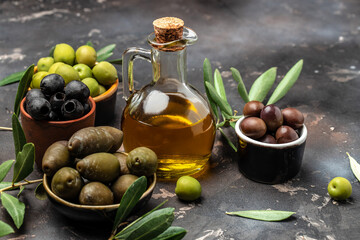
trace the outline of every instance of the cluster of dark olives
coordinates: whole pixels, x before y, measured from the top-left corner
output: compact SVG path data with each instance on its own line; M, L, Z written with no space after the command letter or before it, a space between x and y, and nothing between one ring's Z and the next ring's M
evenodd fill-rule
M247 136L258 141L266 143L286 143L291 142L299 138L298 130L303 126L304 120L303 114L298 110L294 108L286 108L282 110L277 106L272 104L265 106L260 101L250 101L244 105L243 113L246 118L241 122L240 127L241 131Z
M122 197L130 185L140 176L151 176L156 172L157 166L157 155L151 150L144 147L134 149L128 154L116 152L120 147L122 143L123 135L122 131L116 128L108 126L102 126L98 127L90 127L82 129L73 134L71 138L67 141L58 141L49 146L44 155L42 161L42 169L47 176L51 178L51 189L54 194L61 198L75 203L79 203L85 205L107 205L115 203L119 203Z
M46 76L41 80L40 89L32 89L26 94L25 107L26 110L29 115L36 120L49 120L53 121L77 119L83 116L89 112L91 107L88 102L88 99L90 95L90 90L85 84L80 81L71 81L65 86L64 78L57 74L51 74Z

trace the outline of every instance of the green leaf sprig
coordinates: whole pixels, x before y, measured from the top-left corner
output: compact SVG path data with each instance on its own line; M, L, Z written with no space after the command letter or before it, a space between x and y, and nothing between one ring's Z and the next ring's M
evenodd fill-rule
M147 181L146 177L142 176L133 183L127 190L122 198L115 217L112 234L109 239L136 239L140 240L155 239L161 240L172 239L182 239L186 233L186 229L179 227L171 227L174 217L174 208L167 208L159 209L165 202L160 204L152 210L137 219L125 227L121 228L126 225L124 222L138 202L142 195L146 191L147 185ZM123 229L117 233L116 233L119 228Z
M288 218L297 212L284 211L274 210L248 210L246 211L226 212L226 214L231 215L258 220L265 221L282 221Z
M204 81L205 91L211 108L216 118L216 127L225 138L229 145L236 151L238 151L236 147L222 129L222 127L230 126L234 128L237 120L243 116L236 115L237 111L232 109L227 99L226 93L221 75L218 69L215 69L214 76L210 62L207 58L204 60L203 67ZM262 102L266 97L273 86L276 79L276 75L277 69L274 67L267 70L256 79L252 85L249 92L247 90L240 73L237 69L232 67L231 70L233 78L238 84L237 89L240 96L245 103L255 100ZM302 69L303 64L303 60L299 60L287 73L285 76L280 82L270 97L267 105L275 103L285 96L290 89L295 83L297 81Z
M350 162L350 166L353 173L358 180L359 182L360 180L360 164L352 157L350 155L347 151L346 153L348 156Z
M116 44L111 44L102 48L97 51L97 60L98 62L106 60L113 55L113 52L116 46ZM6 77L1 80L0 81L0 87L3 86L14 83L19 82L27 71L28 70L23 70L25 71L21 71L14 73L13 73ZM110 63L115 64L122 64L122 59L115 59L111 60L108 60ZM53 56L53 51L54 53L55 46L54 46L50 49L49 54L49 56ZM93 47L93 44L89 41L85 44Z

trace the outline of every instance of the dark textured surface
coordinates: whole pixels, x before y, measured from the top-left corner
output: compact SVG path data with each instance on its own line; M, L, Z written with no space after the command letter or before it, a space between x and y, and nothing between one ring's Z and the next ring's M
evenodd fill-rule
M359 61L360 25L359 21L360 7L358 0L338 0L268 1L264 0L248 1L114 1L107 0L87 1L3 1L0 5L0 78L21 70L48 54L50 48L57 43L65 42L77 47L91 40L97 49L112 43L118 44L113 58L119 58L126 48L135 46L148 48L145 39L152 30L152 20L165 16L178 16L199 35L198 43L188 48L188 81L204 93L202 78L202 64L205 57L211 60L213 67L219 68L224 78L229 100L233 108L241 111L243 103L236 90L236 85L229 71L230 67L235 67L241 71L245 83L248 89L259 74L274 66L278 67L278 81L297 60L304 59L304 67L300 78L288 95L278 103L279 107L292 106L304 112L309 133L301 171L293 180L281 185L266 185L252 182L238 172L236 160L236 155L218 134L208 171L199 178L203 188L202 199L195 203L181 203L174 194L175 182L162 182L158 184L148 205L148 210L168 198L167 206L175 207L176 218L173 225L185 227L188 231L185 239L197 240L226 239L358 239L360 235L359 214L360 184L351 172L346 152L360 161L360 110L360 65ZM23 227L8 237L18 239L106 239L110 235L111 225L90 225L72 221L58 214L48 200L44 201L37 200L32 193L35 186L29 186L19 197L27 206ZM251 209L272 209L296 211L296 215L285 222L263 222L228 216L224 212ZM350 179L353 186L353 196L345 202L332 201L326 191L328 182L337 175ZM0 87L0 125L11 127L11 117L17 84ZM11 132L1 131L0 136L0 162L14 158L14 150ZM136 82L148 82L151 76L151 66L140 62L135 65ZM124 104L121 87L119 87L115 117L112 125L119 127L121 114ZM5 210L0 207L0 218L15 228ZM235 133L230 129L225 129L227 133L235 140ZM30 178L41 178L41 173L35 171Z

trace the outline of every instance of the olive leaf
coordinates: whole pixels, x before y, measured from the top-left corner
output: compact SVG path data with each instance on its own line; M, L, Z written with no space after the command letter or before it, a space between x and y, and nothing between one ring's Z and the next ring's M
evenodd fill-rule
M171 226L162 233L156 237L151 240L179 240L183 238L186 235L187 231L183 228L181 227Z
M33 170L34 163L35 159L35 153L34 144L32 143L26 143L23 148L22 151L17 154L16 160L14 166L13 183L19 182L20 181L26 178Z
M35 190L35 194L34 192L36 198L40 200L45 200L47 199L47 195L44 187L42 182L39 184L38 185Z
M0 165L0 182L4 179L12 166L15 160L8 160L4 162Z
M20 104L26 93L30 85L34 71L34 65L30 65L32 66L28 67L21 79L18 88L17 93L15 99L14 108L14 112L16 116L19 116L20 106Z
M249 100L251 101L255 100L261 102L263 101L275 82L276 76L276 70L278 70L274 67L268 70L259 76L253 83L249 92Z
M225 114L232 115L232 111L231 107L228 102L222 99L218 94L215 89L209 82L205 82L205 88L207 89L212 100L219 106L220 110L224 112Z
M1 190L8 187L12 186L12 182L0 182L0 190ZM19 187L15 187L10 189L9 190L17 189Z
M296 212L285 211L273 210L250 210L246 211L226 212L226 214L231 215L239 216L242 217L247 218L264 221L281 221L286 219L296 213Z
M25 212L25 204L21 202L16 198L6 193L2 192L1 195L1 200L2 204L9 214L13 220L16 227L19 229L23 223L24 216Z
M303 64L303 60L299 60L287 73L285 76L278 85L272 94L267 104L265 105L273 104L280 100L283 96L284 97L289 90L294 84L297 80L301 72Z
M25 188L23 185L22 186L21 185L18 193L17 196L19 199L20 195Z
M87 41L86 45L92 47L94 47L92 42L91 41Z
M18 116L14 113L12 116L12 123L13 135L15 151L15 157L23 148L23 147L26 143L26 138L23 130L18 119Z
M23 76L26 71L26 70L18 72L17 72L10 75L4 78L0 81L0 86L4 86L12 83L20 81L21 77Z
M359 182L360 180L360 164L352 157L350 155L347 151L346 153L348 156L350 162L350 166L353 173L358 180Z
M174 219L174 208L164 208L155 211L146 216L128 228L126 228L120 232L115 236L115 239L129 239L146 240L151 239L159 235L163 232L170 227Z
M13 233L14 233L14 231L11 226L0 220L0 237Z
M113 228L113 230L116 230L119 224L126 219L127 215L128 216L139 200L144 192L146 191L147 185L147 180L145 176L141 176L143 177L138 178L127 190L122 198L116 214L114 223Z
M239 71L235 68L231 67L230 69L232 73L232 75L235 81L237 81L238 85L238 87L237 87L239 95L241 96L245 103L249 102L250 101L249 98L248 93L245 86Z
M220 73L218 69L216 69L214 73L214 87L216 91L223 100L227 101L226 93L225 90L222 78Z
M204 85L206 81L207 82L212 85L213 85L214 82L213 77L212 68L210 62L206 57L203 64L203 71ZM211 108L217 119L219 118L218 110L217 109L217 105L211 97L208 90L205 85L206 96L207 95L209 102Z
M122 59L115 59L111 60L108 60L109 63L121 65L122 63Z
M98 62L103 61L110 57L112 54L113 56L113 50L115 49L116 45L117 44L111 44L109 45L104 47L97 51L97 60Z
M236 147L226 135L222 129L220 128L218 128L223 137L225 138L227 142L234 151L237 152L237 148Z

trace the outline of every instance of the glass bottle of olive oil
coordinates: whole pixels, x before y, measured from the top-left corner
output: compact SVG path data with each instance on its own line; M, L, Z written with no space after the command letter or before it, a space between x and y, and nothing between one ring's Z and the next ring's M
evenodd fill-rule
M174 178L195 173L203 169L211 154L215 136L215 121L208 103L202 95L187 82L186 71L186 46L193 44L197 39L196 33L190 29L183 26L182 20L175 18L162 18L154 21L155 33L149 35L148 42L152 47L151 51L132 47L123 53L123 76L124 92L128 88L130 92L125 94L127 104L123 111L121 127L124 133L123 143L126 153L137 147L145 146L151 149L157 154L159 161L157 176L163 179ZM134 90L132 68L134 59L139 57L150 60L153 68L153 80L139 90Z

